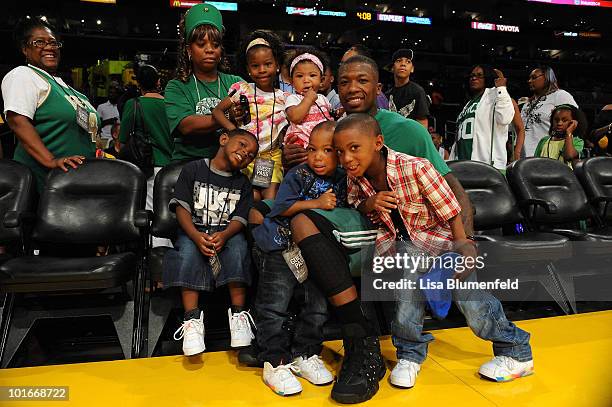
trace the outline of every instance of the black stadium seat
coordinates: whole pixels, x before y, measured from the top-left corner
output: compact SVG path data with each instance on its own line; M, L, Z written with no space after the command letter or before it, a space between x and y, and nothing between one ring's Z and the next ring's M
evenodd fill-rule
M148 229L148 216L144 210L145 188L145 177L133 164L116 160L91 160L71 171L53 170L49 175L39 203L32 234L32 244L42 249L40 255L29 255L10 260L0 266L0 291L15 295L14 311L15 315L2 333L7 340L1 344L2 367L6 367L26 335L37 319L105 315L110 315L114 323L126 358L139 356L142 337L142 308L144 292L144 258ZM107 256L94 257L96 246L107 246L112 249ZM133 289L131 294L127 288L131 281Z
M612 233L607 229L595 224L585 230L579 226L580 221L596 221L596 216L580 183L570 168L559 161L546 158L529 158L515 162L508 168L507 177L513 190L519 199L519 203L531 224L538 229L561 234L574 241L612 241ZM597 247L607 247L594 245L592 254L602 254Z
M593 195L591 201L596 207L591 206L586 194L576 176L569 167L559 161L546 158L530 158L516 162L509 166L507 174L510 185L516 194L531 225L539 230L553 232L567 237L573 242L572 260L555 263L559 279L572 307L576 312L576 300L574 282L574 277L609 274L609 263L612 259L612 228L603 225L596 213L596 209L604 196L605 185L609 185L610 175L609 161L600 161L596 159L590 163L578 164L579 170L586 182L592 181L590 193L602 195ZM600 184L596 193L595 182Z
M574 172L579 180L586 193L588 198L603 226L612 226L612 157L594 157L581 161L576 166Z
M565 297L558 287L551 264L551 259L559 259L570 258L572 254L571 244L566 237L552 233L529 231L518 234L504 234L502 230L524 221L517 202L506 180L500 171L489 165L475 161L450 161L449 166L468 194L474 208L474 220L475 238L481 242L482 249L487 251L489 262L486 272L489 277L500 272L499 278L517 277L521 281L538 281L564 310L568 314Z
M35 198L35 189L33 181L33 174L29 168L15 161L2 159L0 163L0 245L4 249L0 255L0 265L13 257L24 254L28 222L32 218ZM1 327L7 322L5 314L12 306L13 296L5 293L0 293L0 332L4 332Z
M153 236L170 239L175 238L178 225L174 211L170 211L168 204L174 193L174 189L184 163L175 163L162 168L155 177L153 200L153 218L150 231ZM151 287L151 294L149 298L149 309L147 331L147 352L148 356L152 355L172 308L179 305L179 296L174 291L153 293L153 287ZM151 282L162 281L162 270L163 259L168 248L163 246L151 249L148 261Z

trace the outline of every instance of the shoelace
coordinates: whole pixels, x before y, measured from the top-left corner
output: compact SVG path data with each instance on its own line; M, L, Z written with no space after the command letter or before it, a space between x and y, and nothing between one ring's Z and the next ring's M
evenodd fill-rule
M281 377L282 381L292 376L290 372L291 371L295 372L296 373L300 373L301 369L297 366L296 362L292 362L292 363L277 366L277 367L272 369L275 371L279 371L283 373Z
M497 366L510 368L510 370L513 370L516 366L516 361L513 359L509 357L505 356L495 356L493 360L493 361Z
M319 355L313 355L307 359L304 359L303 362L308 368L317 371L320 369L324 368L324 363L320 357Z
M239 330L241 326L242 328L248 330L251 339L256 338L252 331L251 327L256 328L254 320L248 311L242 311L239 313L235 313L232 317L237 319L237 323Z
M203 323L198 319L191 319L187 321L184 321L182 325L175 331L174 335L174 339L177 340L181 340L184 336L184 335L188 328L193 327L191 328L198 329L197 325L201 325ZM179 334L178 338L177 334Z

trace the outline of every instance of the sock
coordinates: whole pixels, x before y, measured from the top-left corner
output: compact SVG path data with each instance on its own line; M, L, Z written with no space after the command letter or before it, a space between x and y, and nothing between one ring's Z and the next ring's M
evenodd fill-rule
M231 305L231 310L232 314L236 314L246 310L246 307L243 306Z
M305 260L308 266L309 274L323 294L328 298L343 291L351 287L353 283L348 264L348 260L345 253L340 250L335 243L321 234L317 233L302 240L298 245Z
M187 321L191 319L199 319L200 315L201 312L199 308L195 308L195 309L188 311L187 310L184 314L184 321Z
M360 300L357 297L355 300L337 307L333 307L334 311L342 325L356 324L362 327L367 336L377 335L370 323L367 319L362 309Z

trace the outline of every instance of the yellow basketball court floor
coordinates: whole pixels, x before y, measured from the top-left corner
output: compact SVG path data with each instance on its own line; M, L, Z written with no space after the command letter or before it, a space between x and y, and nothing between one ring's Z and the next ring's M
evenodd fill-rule
M388 372L377 395L366 404L370 406L503 406L612 407L612 324L612 311L521 321L516 324L531 333L536 374L507 383L496 383L483 380L477 375L478 367L492 357L491 344L475 337L468 327L433 331L436 339L430 346L428 358L422 368L414 388L407 390L394 389L388 382ZM179 356L0 370L0 386L69 386L69 401L39 402L0 401L0 405L8 407L22 405L112 406L320 406L336 404L329 397L331 386L317 387L302 380L303 392L299 395L283 398L272 393L261 381L261 369L238 366L235 351L207 353L190 359ZM327 342L323 357L332 371L336 371L342 350L341 341ZM395 364L395 352L389 336L382 339L383 352L389 369Z

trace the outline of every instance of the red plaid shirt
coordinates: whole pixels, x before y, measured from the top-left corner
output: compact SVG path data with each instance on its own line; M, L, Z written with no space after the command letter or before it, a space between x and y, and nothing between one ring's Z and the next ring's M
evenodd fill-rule
M428 160L407 155L385 147L387 152L387 158L386 169L388 186L397 194L398 210L410 237L414 245L432 255L436 255L450 248L449 242L453 239L448 220L460 214L461 208L454 194L445 180L435 169ZM381 222L376 241L376 255L382 255L391 251L396 239L396 229L389 213L380 213ZM367 198L377 193L365 177L352 177L348 176L348 203L356 207Z

